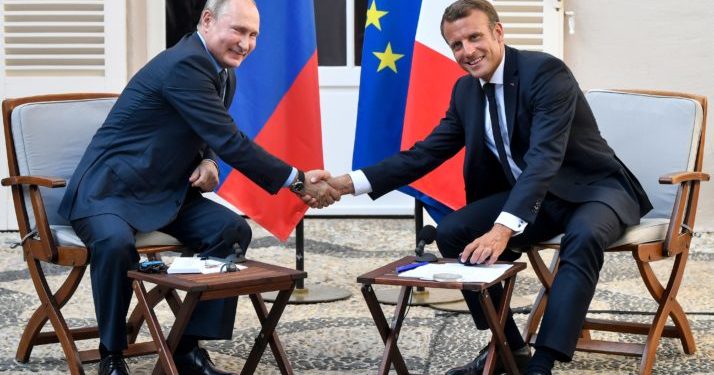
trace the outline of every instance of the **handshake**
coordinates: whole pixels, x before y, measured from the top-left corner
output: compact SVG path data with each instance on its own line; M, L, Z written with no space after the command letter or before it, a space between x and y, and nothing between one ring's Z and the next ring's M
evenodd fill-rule
M354 188L352 180L350 176L346 174L338 177L332 177L328 171L322 170L312 170L305 173L304 191L299 195L301 200L306 204L312 208L324 208L340 200L342 195L354 193Z

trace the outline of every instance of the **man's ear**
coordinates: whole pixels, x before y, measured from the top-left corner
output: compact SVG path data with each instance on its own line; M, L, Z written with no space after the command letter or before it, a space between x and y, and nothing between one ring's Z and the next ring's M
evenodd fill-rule
M497 22L494 26L493 30L491 31L495 34L494 35L499 42L503 42L505 33L504 32L503 25L499 22Z
M203 10L200 17L199 22L199 28L203 30L204 29L208 27L213 20L213 14L208 10Z

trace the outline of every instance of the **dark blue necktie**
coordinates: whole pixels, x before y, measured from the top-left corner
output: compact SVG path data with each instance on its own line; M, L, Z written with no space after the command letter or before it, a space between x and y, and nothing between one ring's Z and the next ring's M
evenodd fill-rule
M483 87L485 93L488 100L488 104L492 131L501 166L507 179L511 185L515 185L515 180L507 158L504 142L502 137L495 95L495 89L493 83L486 83Z
M222 101L225 102L225 97L227 84L227 80L228 76L227 69L222 69L219 73L219 79L221 87L221 91L220 92Z

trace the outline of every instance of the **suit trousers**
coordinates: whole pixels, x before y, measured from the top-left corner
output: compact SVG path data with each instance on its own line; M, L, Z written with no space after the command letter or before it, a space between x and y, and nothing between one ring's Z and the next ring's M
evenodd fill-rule
M565 234L561 243L559 268L557 272L535 346L549 348L559 353L559 361L569 361L572 357L588 308L593 296L603 262L605 248L619 238L626 227L609 206L599 202L570 203L548 193L534 222L526 226L524 232L510 239L506 250L498 259L512 262L522 255L517 250L551 238L561 233ZM505 191L480 199L446 216L439 224L437 230L437 244L442 255L448 258L458 257L466 245L490 230L501 211L510 191ZM475 293L464 291L464 297L478 329L488 329L487 324ZM495 305L502 299L503 286L499 284L488 289ZM508 319L513 319L510 310Z
M131 298L131 284L126 271L136 267L139 257L135 245L135 229L121 217L111 214L102 214L72 221L72 225L78 235L90 250L90 275L96 315L100 334L100 342L108 351L118 351L127 347L126 330L126 318ZM159 230L173 236L183 243L190 252L206 256L225 257L233 253L232 244L223 243L222 235L224 230L231 228L238 230L241 248L247 249L252 237L251 228L243 218L227 208L200 195L196 190L189 193L185 202L172 222ZM184 334L194 336L200 339L231 339L238 298L227 298L216 300L198 302Z

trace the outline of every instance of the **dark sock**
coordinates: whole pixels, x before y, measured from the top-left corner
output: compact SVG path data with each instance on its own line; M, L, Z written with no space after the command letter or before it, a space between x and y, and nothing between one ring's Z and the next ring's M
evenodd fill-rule
M547 348L540 347L536 349L535 353L530 361L529 361L526 372L527 373L531 371L537 371L541 372L545 374L551 374L551 371L554 365L555 359L557 357L557 353L551 349Z
M103 359L109 356L110 355L122 355L122 351L109 351L101 342L99 345L100 358Z
M179 342L175 352L176 355L182 355L187 353L193 350L198 344L198 340L195 336L184 335Z
M518 327L512 317L509 317L506 322L504 329L505 338L512 352L525 347L526 344L523 339L520 331Z

